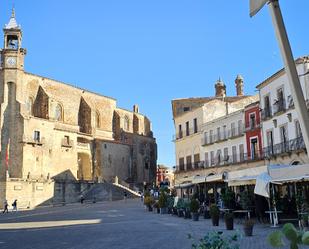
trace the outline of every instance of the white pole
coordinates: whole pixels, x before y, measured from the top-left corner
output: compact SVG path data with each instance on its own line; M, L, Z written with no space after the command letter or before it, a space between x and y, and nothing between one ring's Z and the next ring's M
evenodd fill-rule
M309 116L301 86L298 75L291 49L282 16L278 0L270 0L269 5L274 27L281 52L282 57L285 65L285 70L287 74L291 90L291 94L293 98L296 111L297 111L298 117L304 140L307 150L309 149Z

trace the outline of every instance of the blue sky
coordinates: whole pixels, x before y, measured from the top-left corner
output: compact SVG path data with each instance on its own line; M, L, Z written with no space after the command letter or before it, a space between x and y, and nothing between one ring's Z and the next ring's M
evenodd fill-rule
M14 0L17 21L23 26L23 45L28 51L25 64L26 71L73 84L117 99L119 107L130 109L136 102L140 107L140 111L151 119L155 136L158 144L158 162L171 166L175 165L174 152L174 145L171 140L174 131L171 108L171 100L176 98L210 96L214 94L214 83L220 76L227 86L228 95L235 95L234 79L238 73L242 74L245 81L245 93L254 94L256 85L282 67L281 57L275 37L268 8L264 8L255 18L249 18L249 0L218 0L214 1L202 0L91 0L87 1L77 0L54 0L50 1L34 0ZM281 7L295 58L309 53L308 15L309 0L281 0ZM0 0L1 11L0 21L3 25L8 22L13 1Z

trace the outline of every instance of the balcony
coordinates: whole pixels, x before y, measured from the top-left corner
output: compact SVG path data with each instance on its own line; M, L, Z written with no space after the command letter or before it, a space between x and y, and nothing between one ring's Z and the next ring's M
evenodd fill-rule
M205 162L203 161L196 161L198 162L194 162L187 164L177 165L172 168L175 168L175 173L187 172L194 171L206 168Z
M245 130L243 125L242 125L227 131L214 134L215 135L205 137L201 139L201 142L202 146L210 145L216 143L222 142L227 140L230 139L236 138L241 136L244 135Z
M266 108L265 107L262 111L261 109L261 118L264 122L265 121L272 118L272 111L270 107Z
M200 131L200 129L197 129L197 130L193 128L188 129L190 130L181 131L175 134L177 135L173 135L172 141L173 139L173 141L181 139L186 137L187 136L188 136L199 133Z
M273 105L274 115L279 115L285 112L286 110L286 104L284 99L280 99L276 101Z
M306 147L302 136L297 138L293 139L283 143L276 144L272 146L265 147L264 150L264 154L267 158L271 158L280 155L289 154L293 152L301 151L306 149Z
M40 146L46 143L45 138L43 137L36 139L35 139L32 137L27 136L23 136L23 141L21 142L28 144L32 144L33 146L38 145Z
M254 123L256 124L251 124L245 128L246 132L251 131L253 131L257 129L261 128L261 124L260 124Z
M72 141L74 140L69 139L69 140L65 138L64 137L61 141L61 146L64 147L70 148L73 147L74 142Z

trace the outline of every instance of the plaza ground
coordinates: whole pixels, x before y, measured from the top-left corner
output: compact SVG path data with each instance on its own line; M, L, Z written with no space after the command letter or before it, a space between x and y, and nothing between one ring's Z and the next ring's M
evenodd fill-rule
M214 230L219 230L229 234L235 233L236 230L242 230L241 224L235 224L235 231L226 231L223 221L220 219L220 226L216 228L213 227L210 220L201 219L197 222L169 215L162 215L146 211L139 199L123 201L106 202L91 204L76 204L59 207L49 207L26 211L20 211L16 213L0 214L0 249L16 249L20 248L27 249L47 249L51 248L64 249L94 249L98 248L107 249L184 249L191 249L191 241L187 238L187 234L192 234L193 237L200 238L209 231ZM269 227L269 224L257 224L254 228L254 237L243 237L240 243L242 249L264 249L271 248L267 243L266 238L269 233L275 229Z

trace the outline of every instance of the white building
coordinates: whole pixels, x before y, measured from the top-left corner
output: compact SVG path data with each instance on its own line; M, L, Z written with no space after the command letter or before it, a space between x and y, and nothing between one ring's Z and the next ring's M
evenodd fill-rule
M295 109L287 76L284 69L282 69L258 85L257 88L260 93L260 107L262 111L262 129L264 149L265 156L273 163L286 164L299 164L308 163L308 156L304 153L305 145L303 141L299 123L298 120L298 115ZM309 74L305 74L309 71L309 56L298 58L296 62L297 69L306 103L309 104Z
M190 179L196 175L203 174L207 174L208 167L212 157L215 163L215 156L218 160L217 152L223 156L226 152L231 155L229 161L233 160L233 150L238 159L240 154L246 153L245 147L243 121L244 119L242 111L246 105L257 101L258 96L243 96L243 80L239 75L235 81L236 85L237 96L231 97L226 97L225 86L221 79L215 83L216 97L195 98L177 99L172 101L173 115L176 134L174 137L175 147L176 168L175 175L175 184L177 184ZM210 137L211 129L213 134L210 139L218 139L217 143L213 143L213 145L205 146L205 133ZM224 139L224 131L228 139L224 144L216 135L218 130ZM222 118L218 121L216 120Z
M244 121L244 111L242 108L241 110L228 114L222 117L209 122L204 123L202 126L201 131L203 134L202 142L205 165L207 167L215 166L219 166L242 162L244 161L247 152L245 136Z

